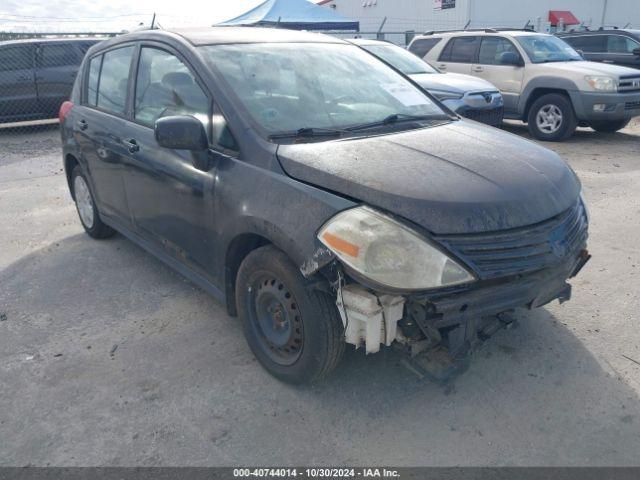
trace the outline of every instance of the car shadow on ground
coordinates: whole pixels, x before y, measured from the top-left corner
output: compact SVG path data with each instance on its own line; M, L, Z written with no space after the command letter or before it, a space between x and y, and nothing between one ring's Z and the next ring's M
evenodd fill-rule
M640 406L635 392L589 351L563 323L544 309L518 313L518 328L500 332L475 353L471 368L446 388L420 379L401 365L402 355L390 349L368 356L350 346L339 369L323 383L309 386L288 386L270 377L256 362L244 340L239 322L227 315L223 306L122 236L97 242L79 233L23 257L0 272L0 301L5 319L0 323L2 437L13 439L0 447L0 465L45 464L174 465L189 457L191 464L252 464L269 459L272 464L486 464L485 457L503 455L502 464L567 464L636 464ZM402 449L404 444L421 445L423 449Z
M618 132L608 133L597 132L589 128L578 128L575 132L572 137L560 143L556 142L540 142L540 144L550 147L554 145L569 144L573 144L578 143L582 146L592 144L607 144L613 141L619 145L628 144L634 145L638 144L639 139L637 135L627 133L623 130ZM531 140L535 140L529 133L527 125L521 122L510 121L502 124L501 128L506 131L513 133Z

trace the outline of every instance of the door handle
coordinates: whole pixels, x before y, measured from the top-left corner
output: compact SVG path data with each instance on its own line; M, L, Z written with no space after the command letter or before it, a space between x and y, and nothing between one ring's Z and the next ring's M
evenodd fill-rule
M476 67L472 67L472 71L477 72L481 72L483 71L483 67L479 66L474 66Z
M140 148L135 139L131 139L123 142L124 144L127 148L130 153L134 153L139 151Z
M82 119L83 120L78 120L77 123L79 129L84 131L85 130L88 128L88 124L87 124L86 120Z

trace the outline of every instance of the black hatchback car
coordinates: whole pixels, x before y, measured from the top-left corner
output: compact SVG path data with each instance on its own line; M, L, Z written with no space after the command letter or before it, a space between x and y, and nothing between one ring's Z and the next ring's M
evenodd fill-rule
M0 123L45 118L52 118L56 116L62 103L69 98L78 69L87 50L101 40L91 38L63 39L57 38L20 40L0 42Z
M574 31L558 34L558 36L568 43L575 49L580 51L587 60L615 64L622 66L640 69L640 30L618 29L588 31Z
M328 35L272 29L219 27L199 30L138 32L103 42L88 51L69 102L61 107L64 167L83 227L91 237L104 238L120 231L225 303L230 314L241 316L248 344L262 365L275 376L291 383L321 379L337 365L347 342L372 353L392 344L441 368L443 376L460 365L473 344L509 322L509 313L518 307L532 308L571 297L568 281L586 263L587 217L576 175L555 153L505 132L459 118L403 76L359 48Z

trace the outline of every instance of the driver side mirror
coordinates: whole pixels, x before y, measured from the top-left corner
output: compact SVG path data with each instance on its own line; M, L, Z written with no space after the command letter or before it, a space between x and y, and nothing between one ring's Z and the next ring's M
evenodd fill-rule
M179 116L169 116L158 119L155 123L154 128L155 138L159 145L165 148L195 151L202 151L208 149L208 139L202 122L194 117L189 115L181 115Z
M504 52L500 55L499 60L501 65L523 66L523 62L518 54L514 52Z
M640 57L640 47L636 48L632 51L633 56L634 55Z

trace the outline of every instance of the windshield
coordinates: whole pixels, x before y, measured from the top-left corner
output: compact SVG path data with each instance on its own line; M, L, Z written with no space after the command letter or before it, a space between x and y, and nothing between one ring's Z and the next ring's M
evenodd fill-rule
M364 45L361 47L368 51L407 75L429 73L427 74L439 73L438 71L412 53L400 47L392 45Z
M526 52L532 63L558 62L583 60L581 56L567 43L557 37L548 35L524 35L515 37Z
M311 43L264 43L204 46L199 48L214 69L218 71L254 121L270 135L306 129L340 129L380 121L391 115L449 119L448 115L424 93L399 74L359 48L352 45Z

